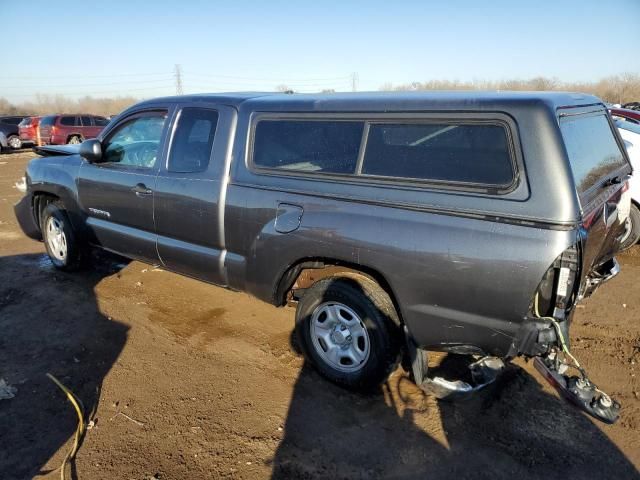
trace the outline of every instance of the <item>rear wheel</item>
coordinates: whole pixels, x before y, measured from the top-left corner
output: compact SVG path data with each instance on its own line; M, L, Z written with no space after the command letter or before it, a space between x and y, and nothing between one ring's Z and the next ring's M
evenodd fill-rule
M56 268L67 271L75 270L81 266L84 255L84 247L72 227L65 209L62 203L58 202L54 202L46 206L43 212L41 229L44 242L48 255L51 261Z
M629 217L627 221L625 233L622 239L621 244L621 250L626 250L630 248L637 243L640 239L640 210L637 205L632 203Z
M22 143L18 135L11 135L7 138L7 142L9 146L9 147L15 150L19 149L22 147Z
M77 135L72 135L68 140L67 144L78 144L82 143L83 140L81 136Z
M297 307L296 316L296 331L299 344L305 356L323 376L336 383L347 388L367 390L383 382L397 365L400 349L400 333L398 317L390 297L378 284L365 277L352 278L330 277L317 282L305 292Z

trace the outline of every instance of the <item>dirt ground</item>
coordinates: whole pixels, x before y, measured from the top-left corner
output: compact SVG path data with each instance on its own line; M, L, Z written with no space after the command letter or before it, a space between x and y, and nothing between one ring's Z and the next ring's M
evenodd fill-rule
M50 371L80 397L93 422L79 451L73 474L80 479L187 479L210 478L259 479L317 478L336 479L382 478L405 479L426 478L495 479L640 478L640 246L621 257L623 272L580 307L572 331L573 350L599 385L624 405L620 421L612 427L597 423L560 400L528 363L516 361L494 389L464 402L444 403L423 395L399 369L377 393L365 396L349 393L324 381L306 364L291 345L293 309L277 309L242 294L230 292L142 264L103 256L95 270L69 275L55 271L44 254L43 246L22 236L11 209L21 195L14 187L32 153L0 155L0 377L18 389L14 399L0 400L0 479L58 478L57 468L71 445L77 420L66 398L44 374Z

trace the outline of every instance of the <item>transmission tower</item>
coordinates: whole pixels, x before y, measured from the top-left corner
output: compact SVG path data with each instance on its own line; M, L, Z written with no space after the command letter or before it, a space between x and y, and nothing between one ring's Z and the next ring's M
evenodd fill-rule
M357 72L353 72L351 75L351 81L352 91L355 92L359 89L358 88L359 76Z
M176 95L182 95L183 93L183 88L181 74L181 65L179 64L175 64L175 68L174 73L175 81Z

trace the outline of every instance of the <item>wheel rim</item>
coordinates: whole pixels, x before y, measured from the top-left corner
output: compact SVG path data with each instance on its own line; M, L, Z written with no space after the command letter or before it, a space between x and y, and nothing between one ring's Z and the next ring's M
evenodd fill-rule
M76 136L74 136L69 140L69 144L77 144L81 143L80 140L80 138Z
M630 217L629 216L626 220L625 225L625 230L621 237L620 238L620 243L624 244L629 238L631 234L633 227L632 222Z
M11 148L15 149L19 149L21 146L21 142L19 138L15 137L11 137L8 141L9 144Z
M352 309L341 303L333 302L328 302L320 305L315 309L311 317L310 331L313 347L320 358L327 364L337 370L345 372L355 372L361 370L368 360L370 353L370 339L366 327L360 318Z
M62 227L62 222L53 217L49 217L46 224L47 242L51 255L56 259L63 262L66 260L67 252L67 240Z

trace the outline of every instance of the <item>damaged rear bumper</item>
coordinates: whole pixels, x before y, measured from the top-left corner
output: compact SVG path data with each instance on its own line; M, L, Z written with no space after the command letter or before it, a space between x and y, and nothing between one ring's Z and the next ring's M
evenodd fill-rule
M578 296L578 300L589 297L603 284L615 277L620 271L620 266L618 262L614 257L589 273L586 279Z

